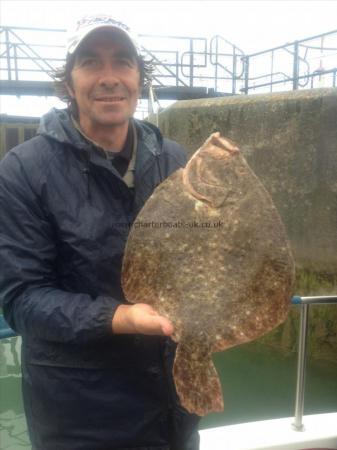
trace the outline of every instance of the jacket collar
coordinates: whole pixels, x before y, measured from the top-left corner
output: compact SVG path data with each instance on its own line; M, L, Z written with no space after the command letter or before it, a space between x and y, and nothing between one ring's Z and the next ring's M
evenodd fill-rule
M67 145L79 150L81 154L81 159L84 159L86 165L91 163L105 168L111 172L117 177L122 179L117 171L112 167L111 163L101 156L95 151L93 151L93 144L86 140L76 128L73 123L68 109L60 110L54 108L42 117L38 131L38 133L60 143ZM138 142L135 165L135 183L137 183L162 152L163 138L158 128L148 122L132 119L135 125L138 138Z
M88 150L92 147L91 143L84 139L80 132L76 128L73 123L70 113L68 109L59 109L53 108L45 115L41 119L37 133L48 137L61 143L67 144L82 150L84 149ZM148 122L132 119L134 121L139 140L143 142L143 150L154 155L160 154L162 148L163 138L159 129L152 124Z

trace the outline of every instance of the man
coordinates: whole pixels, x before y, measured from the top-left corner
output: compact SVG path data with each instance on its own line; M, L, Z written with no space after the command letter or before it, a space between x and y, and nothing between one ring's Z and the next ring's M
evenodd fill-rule
M174 332L172 324L146 304L129 305L123 295L120 279L122 257L130 225L138 212L157 185L173 172L185 164L184 150L177 144L163 138L156 127L133 118L141 87L148 75L148 68L142 59L135 43L125 26L109 17L87 17L80 21L69 41L65 68L56 75L59 90L70 105L66 110L53 110L42 118L38 136L10 151L0 164L0 205L2 217L0 227L0 295L6 320L22 337L22 382L24 403L30 437L34 450L106 450L110 449L167 450L198 450L198 417L188 413L179 404L172 377L172 369L175 347L169 336Z

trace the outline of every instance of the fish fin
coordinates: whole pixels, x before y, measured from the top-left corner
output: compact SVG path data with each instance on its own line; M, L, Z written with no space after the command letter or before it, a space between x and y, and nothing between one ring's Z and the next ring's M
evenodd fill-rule
M177 348L173 371L176 389L183 407L192 413L203 416L211 412L219 412L224 410L221 386L216 370L211 358L211 353L200 348L198 344L188 345L185 343L179 343Z

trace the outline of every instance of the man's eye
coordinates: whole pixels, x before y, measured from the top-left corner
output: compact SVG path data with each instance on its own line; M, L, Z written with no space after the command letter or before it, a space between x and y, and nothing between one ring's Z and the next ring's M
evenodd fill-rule
M118 60L118 63L122 66L132 67L133 66L132 62L128 59L124 58L122 58Z
M93 67L97 65L97 60L94 58L87 58L82 60L81 65L85 67Z

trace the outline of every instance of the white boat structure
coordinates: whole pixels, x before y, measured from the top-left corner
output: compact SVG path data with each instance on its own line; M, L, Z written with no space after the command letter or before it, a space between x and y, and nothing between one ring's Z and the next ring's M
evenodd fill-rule
M337 412L321 414L316 414L303 416L304 404L305 371L306 363L308 319L309 306L313 304L337 304L337 296L324 296L306 297L294 296L291 303L299 305L301 309L300 318L300 326L298 350L298 360L295 411L295 416L291 417L266 420L231 425L201 430L200 435L201 441L200 450L337 450Z
M293 429L293 418L284 418L245 423L218 427L200 431L200 435L201 441L200 450L317 450L337 449L337 413L332 413L309 415L303 417L304 428L300 431Z

